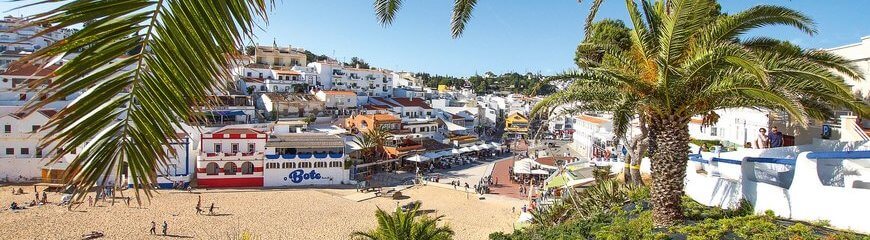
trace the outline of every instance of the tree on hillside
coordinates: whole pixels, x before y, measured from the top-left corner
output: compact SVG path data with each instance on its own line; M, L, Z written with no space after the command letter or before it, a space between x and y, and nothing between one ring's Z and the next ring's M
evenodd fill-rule
M672 0L640 1L626 0L626 6L631 22L631 44L626 52L617 51L614 43L594 45L614 60L598 64L594 61L582 62L583 71L566 73L561 77L575 80L571 90L589 90L578 99L581 104L612 102L617 93L628 93L635 98L637 112L649 129L653 177L651 198L655 225L662 228L682 221L681 199L689 145L688 123L692 116L708 114L714 110L738 107L752 107L787 113L792 122L805 127L809 118L824 119L832 117L834 108L846 108L863 117L870 116L870 108L852 95L841 74L857 79L863 78L857 68L844 59L823 50L806 50L782 41L764 37L741 39L746 32L761 27L775 25L789 26L810 34L817 32L811 18L785 7L761 5L730 15L721 15L716 0ZM476 1L455 1L453 28L455 38L460 35L470 17ZM383 24L391 22L396 9L376 9ZM591 22L601 1L595 1L587 23ZM376 2L402 2L398 0L384 0Z
M362 68L363 69L371 69L371 66L366 62L362 59L357 57L352 57L350 62L349 63L345 63L346 66Z

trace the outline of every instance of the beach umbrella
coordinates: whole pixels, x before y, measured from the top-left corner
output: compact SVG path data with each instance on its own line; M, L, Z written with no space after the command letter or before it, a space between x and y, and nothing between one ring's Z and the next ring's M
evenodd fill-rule
M460 149L459 148L460 153L465 153L473 151L468 147L464 147Z
M475 146L471 146L469 149L473 151L479 151L481 150L476 144Z
M479 147L479 148L483 150L483 149L487 149L491 148L491 146L487 144L482 144L477 146Z

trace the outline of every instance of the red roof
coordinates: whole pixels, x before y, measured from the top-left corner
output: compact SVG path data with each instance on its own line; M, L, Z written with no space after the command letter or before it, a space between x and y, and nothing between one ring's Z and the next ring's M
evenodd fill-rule
M572 157L564 157L548 156L546 157L541 157L536 159L536 163L537 162L541 164L552 166L557 166L556 162L560 160L564 161L565 163L569 163L573 161L575 159Z
M39 110L35 111L37 112L48 118L50 118L55 115L58 111L57 110L49 109L41 109L43 110ZM24 112L16 112L8 114L18 119L21 119L26 117L30 115Z
M242 80L246 82L255 83L264 83L264 79L260 78L248 77L243 77Z
M351 91L347 91L329 90L325 90L324 93L328 95L349 95L356 96L356 93L355 93Z
M43 68L42 66L26 63L13 62L15 63L10 64L7 70L0 74L1 75L20 76L43 77L50 75L61 66L55 65L50 65Z
M419 98L392 98L392 100L403 106L407 107L409 106L420 107L424 109L432 109L430 105L426 103L423 99Z
M364 109L367 110L388 110L389 107L388 106L380 105L366 104L368 105L363 105Z
M225 128L220 130L213 133L214 134L262 134L265 132L249 128Z

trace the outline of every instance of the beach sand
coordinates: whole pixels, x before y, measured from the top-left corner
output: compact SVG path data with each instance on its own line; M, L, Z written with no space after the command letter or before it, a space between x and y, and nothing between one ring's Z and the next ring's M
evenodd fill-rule
M12 196L12 186L0 187L0 236L6 239L80 239L81 235L94 231L102 231L107 239L165 239L182 238L205 239L227 239L246 231L261 239L350 239L349 234L354 231L367 231L377 225L374 214L377 207L387 210L395 209L397 201L389 198L377 198L356 203L341 196L359 194L353 189L252 189L203 190L192 193L164 190L140 207L132 199L130 208L120 201L113 206L106 202L97 207L81 206L71 211L64 207L50 205L15 211L8 210L11 201L28 202L34 198L32 186L20 186L27 194ZM468 200L465 193L433 186L425 186L404 190L403 194L411 198L398 200L400 205L415 200L423 201L422 210L437 210L436 214L445 215L443 223L449 224L456 233L455 239L486 239L490 233L498 231L510 231L518 213L512 213L512 207L519 209L523 202L515 199L492 197L486 200L477 200L473 193ZM215 216L197 215L195 209L198 196L202 196L203 209L207 211L210 204L214 203L217 208ZM157 232L161 233L161 223L167 221L169 236L149 236L151 221L157 222ZM58 202L61 194L49 193L49 201ZM133 191L127 190L124 195L130 196Z

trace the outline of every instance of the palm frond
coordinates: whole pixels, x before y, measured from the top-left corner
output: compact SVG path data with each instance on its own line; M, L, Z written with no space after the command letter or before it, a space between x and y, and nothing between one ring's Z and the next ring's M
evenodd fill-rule
M46 125L49 137L42 141L42 146L57 144L57 153L49 162L55 162L81 148L70 163L65 180L76 189L77 199L81 200L93 185L103 186L111 182L120 184L124 164L128 165L130 184L137 188L136 197L139 202L141 189L150 197L158 166L164 166L175 153L168 146L177 139L176 133L189 121L201 121L200 110L209 106L209 96L221 91L224 82L232 79L226 67L231 63L244 38L250 37L256 16L265 17L266 1L246 0L221 2L165 0L119 0L110 2L100 1L70 1L51 10L28 17L35 24L59 28L88 23L81 29L64 40L43 49L23 59L32 62L45 62L58 56L74 56L56 71L52 79L43 79L34 83L47 86L37 94L46 98L28 104L22 109L33 111L74 92L84 92L81 96L51 118ZM70 55L74 51L81 51L76 55Z
M453 8L453 12L451 20L451 28L452 36L456 38L460 37L463 33L469 20L471 19L473 10L477 3L477 0L455 0Z
M402 0L374 0L374 7L377 18L380 23L385 26L392 24L398 11L402 5Z

